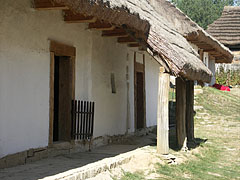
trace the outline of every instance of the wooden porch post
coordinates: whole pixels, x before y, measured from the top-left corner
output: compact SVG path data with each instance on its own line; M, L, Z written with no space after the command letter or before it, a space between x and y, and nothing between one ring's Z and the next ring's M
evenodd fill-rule
M176 127L177 143L179 148L182 149L186 148L187 146L186 127L186 81L180 78L177 78L176 81Z
M160 68L159 81L158 100L158 107L157 126L157 152L161 154L168 154L169 152L169 140L168 136L169 130L169 99L170 75L166 73L162 72L164 71L163 68Z
M193 142L194 140L194 81L187 81L186 84L186 124L187 138L188 142Z

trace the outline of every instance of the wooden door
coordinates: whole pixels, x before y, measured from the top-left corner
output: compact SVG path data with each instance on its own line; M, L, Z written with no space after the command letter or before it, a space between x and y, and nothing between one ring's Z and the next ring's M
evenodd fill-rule
M70 57L67 57L61 56L59 62L59 103L58 107L59 111L58 113L59 129L59 140L70 140L71 138L71 112L72 92L72 80L71 71L72 69L71 64Z
M54 119L53 140L56 141L66 141L71 139L71 112L72 90L72 64L70 58L71 57L63 56L55 56L55 69L54 80L55 78L54 85Z
M143 72L137 72L136 78L137 84L137 104L136 102L137 108L136 107L137 111L137 129L140 129L145 127L144 122L144 89L143 91L144 87L144 83L143 80L144 82Z
M60 43L55 41L51 41L50 44L50 86L50 94L49 129L49 146L51 146L54 141L71 141L71 103L75 98L75 66L76 48L71 46Z
M140 55L141 61L142 63L137 62L136 59L136 52L134 55L134 80L134 90L135 96L134 94L135 100L135 129L141 129L146 127L146 113L145 88L145 58L144 54L142 54Z

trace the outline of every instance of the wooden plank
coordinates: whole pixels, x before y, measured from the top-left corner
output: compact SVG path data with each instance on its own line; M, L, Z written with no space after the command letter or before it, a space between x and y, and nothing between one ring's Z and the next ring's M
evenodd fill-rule
M86 127L86 112L85 114L86 110L86 101L84 101L84 105L83 110L84 108L83 121L83 133L82 131L83 135L83 139L85 139Z
M146 126L147 122L146 124L146 82L145 67L145 54L141 55L143 56L143 103L144 109L143 107L144 111L144 128L146 128L147 124Z
M80 121L81 125L80 126L80 139L84 138L83 137L82 135L83 131L83 114L84 113L81 113L80 117ZM80 107L81 111L81 112L83 112L83 101L81 101L81 109Z
M93 23L97 21L97 18L92 16L86 16L82 14L78 14L74 13L73 12L69 10L65 10L64 13L64 21L67 23Z
M94 22L96 23L90 23L88 27L89 29L102 30L102 31L113 30L115 29L115 26L111 25L111 24L98 21Z
M86 127L85 134L85 139L89 138L88 137L87 133L88 134L89 118L89 113L87 113L86 116L86 125L85 129ZM87 101L86 107L87 106L86 112L89 112L89 102Z
M95 106L95 104L93 101L92 108L92 117L91 122L92 120L91 127L91 138L93 136L94 122L94 116L95 110L94 112L95 108L94 110Z
M80 113L81 115L80 110L80 104L81 106L80 101L78 101L78 106L77 110L78 108L77 113L78 111L77 118L77 132L79 135L80 131L80 122L81 124L80 119ZM79 136L78 134L77 139L80 139L80 135Z
M169 137L168 139L169 129L169 93L170 85L169 87L170 81L170 75L166 73L160 72L159 75L158 97L157 125L157 152L161 154L168 154L169 152Z
M187 81L186 84L186 128L188 144L190 142L194 142L194 81Z
M89 116L89 120L88 133L88 139L92 138L91 137L91 125L92 121L91 123L92 111L92 102L90 102L89 107L89 112L90 112Z
M128 35L125 30L120 28L115 28L117 29L107 31L103 31L102 34L103 37L127 37Z
M176 126L177 142L179 149L184 149L187 147L186 126L186 84L185 80L184 80L179 77L176 81Z
M54 69L55 65L54 54L52 51L50 54L50 93L49 108L50 106L49 111L49 142L48 142L50 147L53 143L53 129L54 113Z
M59 97L58 95L59 101L58 108L59 110L58 115L58 121L59 129L58 134L59 132L59 139L57 140L63 141L67 141L71 140L71 111L72 91L72 77L71 72L73 67L72 66L70 57L66 56L60 56L59 59ZM76 129L76 123L74 123L74 129ZM75 108L77 107L75 103ZM76 113L76 109L75 110Z
M131 43L136 43L136 40L129 36L127 37L119 37L118 39L118 43L123 43L121 44L128 43L126 44Z
M74 109L75 102L76 101L72 100L72 106L71 119L72 124L71 125L71 136L73 140L75 139L74 134L75 136L74 125L74 118L75 114Z
M34 0L34 8L37 10L63 10L70 9L66 6L58 3L53 3L52 1L48 0Z
M76 49L75 47L60 43L55 41L51 41L50 44L50 50L52 53L53 51L55 55L58 56L71 56L75 57L76 55Z
M138 43L132 43L128 44L128 47L137 48L135 47L140 47L140 44Z

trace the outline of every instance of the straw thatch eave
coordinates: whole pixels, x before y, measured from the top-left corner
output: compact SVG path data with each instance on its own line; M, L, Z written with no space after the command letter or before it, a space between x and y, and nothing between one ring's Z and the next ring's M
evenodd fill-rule
M209 82L211 78L211 71L199 60L198 56L183 36L173 28L169 26L167 20L156 12L147 0L99 0L51 0L54 2L60 3L65 5L74 12L96 17L100 20L118 26L125 26L135 32L141 32L143 36L143 41L154 56L157 61L163 60L174 75L178 76L182 76L190 80L197 80L207 82Z
M240 45L240 7L238 6L226 6L223 11L222 16L210 25L208 27L207 31L213 36L225 45L228 46Z
M154 7L156 11L167 19L169 23L173 24L177 31L181 33L187 40L196 45L201 49L205 51L209 51L210 50L215 54L211 55L214 57L216 53L221 54L221 56L218 55L216 58L216 62L219 63L231 63L233 58L231 51L223 45L216 39L207 33L207 32L194 22L180 10L173 5L173 4L168 1L164 0L148 0Z

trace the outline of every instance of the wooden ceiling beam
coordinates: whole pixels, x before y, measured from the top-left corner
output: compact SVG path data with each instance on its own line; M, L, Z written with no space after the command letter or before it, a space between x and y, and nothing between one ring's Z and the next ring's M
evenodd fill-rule
M130 43L136 43L136 40L133 38L129 36L127 37L119 37L118 39L118 43L122 43L123 44L125 43L130 44L128 43L132 44Z
M140 47L140 44L138 43L132 43L128 44L128 47L137 48L135 47Z
M96 22L97 18L92 16L86 16L82 14L76 14L69 10L65 10L67 11L64 11L64 21L68 23L92 23Z
M206 52L211 53L213 52L216 52L216 50L214 49L207 49L202 51Z
M111 24L98 21L94 22L96 23L90 23L88 27L90 29L100 30L105 31L109 31L110 29L110 31L115 29L115 26L111 25Z
M47 0L34 0L34 8L37 10L65 10L70 9L64 5L56 3L51 2L53 1Z
M198 45L197 44L198 48L203 49L203 51L208 52L206 51L212 50L212 46L208 45Z
M118 28L116 29L107 31L103 31L102 34L103 37L127 37L128 35L124 29Z

